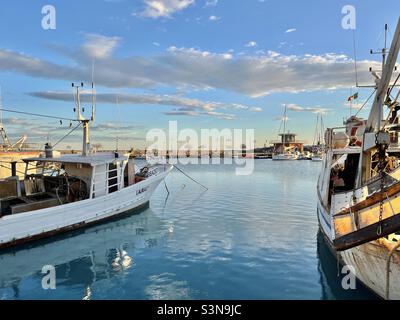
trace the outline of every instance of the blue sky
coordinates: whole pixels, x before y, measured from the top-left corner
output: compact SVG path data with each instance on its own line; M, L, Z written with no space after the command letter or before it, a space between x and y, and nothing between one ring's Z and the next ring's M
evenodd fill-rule
M91 65L94 59L98 98L97 117L93 132L93 141L112 147L118 133L124 147L141 147L147 130L153 128L167 128L169 120L178 120L178 128L255 128L257 145L263 145L266 140L276 139L284 103L289 105L289 129L298 133L300 139L312 142L317 111L324 112L325 124L337 126L349 112L346 102L348 96L356 90L360 93L359 104L370 95L370 89L354 89L353 32L342 28L342 6L353 5L356 10L356 28L355 33L360 83L372 83L368 70L381 57L369 55L369 50L383 47L383 25L389 23L389 40L393 35L400 10L400 1L388 0L383 7L381 1L363 0L358 1L192 0L143 0L29 1L15 0L4 5L0 13L0 84L3 89L3 105L8 108L68 117L73 116L70 83L84 81L90 87ZM5 122L12 138L27 133L32 141L38 142L48 135L54 142L68 130L68 124L3 113ZM56 10L56 30L44 30L41 26L43 5L53 5ZM116 95L121 96L119 106L113 103ZM76 138L63 144L75 145ZM367 116L368 109L360 114Z

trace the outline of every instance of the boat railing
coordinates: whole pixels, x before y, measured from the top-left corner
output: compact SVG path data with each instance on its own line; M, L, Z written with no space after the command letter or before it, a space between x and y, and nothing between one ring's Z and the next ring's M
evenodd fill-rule
M341 127L337 127L327 128L325 132L325 148L328 149L334 149L334 145L333 141L334 135L340 132L345 132L346 128L347 127L342 126ZM335 136L335 141L341 140L336 137ZM346 139L347 141L347 138Z
M117 188L116 191L122 189L124 181L123 176L123 166L117 166L116 168L104 171L96 172L95 167L94 167L92 175L92 179L91 188L90 192L91 198L96 198L96 194L99 194L101 191L101 195L105 195L110 193L110 189ZM98 181L94 178L101 175L106 177ZM116 183L110 184L108 182L116 180ZM110 176L110 173L115 173L117 174L113 176Z
M289 144L293 143L291 144L301 143L305 144L308 142L305 140L297 140L297 139L294 141L287 141L283 143L286 144L284 143ZM274 144L282 143L282 140L273 140L269 141L269 143Z

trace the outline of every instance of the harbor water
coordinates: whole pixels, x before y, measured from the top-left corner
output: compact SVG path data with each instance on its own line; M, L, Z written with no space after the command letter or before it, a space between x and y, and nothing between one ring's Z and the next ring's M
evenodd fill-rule
M254 174L246 176L235 175L235 165L191 165L181 166L188 174L209 188L207 192L175 169L166 179L169 196L164 185L160 185L151 199L149 207L141 212L86 229L51 238L15 249L0 252L0 299L376 299L373 295L360 284L356 282L356 289L344 290L341 285L343 274L319 234L316 210L316 182L321 163L306 161L287 161L255 160ZM46 290L42 288L43 266L54 266L56 273L56 288Z

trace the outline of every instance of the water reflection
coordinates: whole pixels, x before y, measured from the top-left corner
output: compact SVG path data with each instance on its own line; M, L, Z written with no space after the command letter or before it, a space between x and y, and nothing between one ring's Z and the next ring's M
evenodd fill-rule
M166 188L158 187L151 200L151 208L139 214L61 237L49 239L34 245L0 254L0 299L222 299L369 299L374 297L358 283L357 290L343 290L340 285L335 258L331 255L320 234L316 237L318 229L315 187L320 164L309 161L299 161L293 164L269 161L256 161L254 174L250 176L235 176L235 166L186 166L185 171L210 189L206 192L175 170L166 178L170 196L166 202ZM57 290L43 290L41 286L41 268L48 264L56 266Z
M0 298L12 298L16 299L23 298L20 293L25 290L39 290L43 275L41 271L44 265L55 265L57 279L56 280L57 290L64 287L73 288L81 288L82 298L88 300L93 296L93 284L102 280L124 275L127 270L134 267L134 257L136 251L156 246L161 243L166 235L170 234L171 226L164 225L161 220L149 209L140 214L121 219L77 232L53 238L49 240L38 242L16 249L7 251L0 255ZM21 282L26 281L36 284L28 288Z

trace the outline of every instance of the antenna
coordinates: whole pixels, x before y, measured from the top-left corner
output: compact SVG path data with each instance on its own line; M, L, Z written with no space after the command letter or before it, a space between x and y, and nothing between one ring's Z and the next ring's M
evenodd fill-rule
M78 84L72 83L72 87L75 88L76 88L76 94L75 98L76 108L74 108L74 112L78 113L77 114L77 120L81 121L86 119L82 116L81 110L80 99L80 93L79 91L81 87L82 89L84 85L82 81L80 84Z
M116 149L117 153L119 149L119 135L121 127L121 117L119 105L119 98L117 94L116 96L116 103L118 114L118 133L116 137Z
M382 50L376 51L370 50L370 54L381 54L382 56L382 73L386 62L387 42L387 36L388 26L389 25L385 24L384 31L384 48L380 49ZM373 68L371 66L370 71L374 77L379 80L380 78L377 74L375 70L371 69Z
M96 95L95 89L94 78L95 62L93 59L92 66L92 101L92 108L91 121L95 121L96 103L96 98L95 93Z
M72 87L77 89L76 90L76 108L74 108L74 112L75 110L77 114L77 120L80 121L83 127L83 139L82 156L86 156L89 154L90 150L90 143L89 124L90 120L83 117L82 112L81 114L80 95L80 88L83 88L83 83L82 81L79 85L72 83Z
M356 87L358 87L358 76L357 63L356 46L355 33L355 29L353 29L353 47L354 57L354 61L355 75Z

